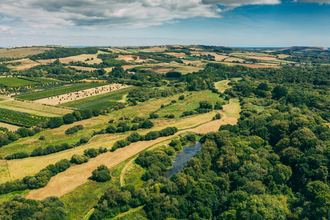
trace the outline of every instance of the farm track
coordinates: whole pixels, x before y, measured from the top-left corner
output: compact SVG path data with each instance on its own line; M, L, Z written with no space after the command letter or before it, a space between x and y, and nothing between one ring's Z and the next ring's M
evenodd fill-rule
M124 148L118 149L114 152L110 152L102 154L95 158L91 159L87 163L71 167L67 170L57 175L50 180L46 187L39 189L31 191L27 197L27 198L41 200L50 196L57 196L59 197L73 190L77 187L85 183L91 175L92 171L96 169L99 166L103 164L109 168L113 167L129 158L150 147L153 145L166 140L174 137L184 132L189 131L199 133L205 133L215 131L217 131L221 125L230 124L237 124L237 118L229 117L224 116L221 120L213 121L191 129L183 130L171 136L158 138L158 139L150 141L143 141L132 144Z

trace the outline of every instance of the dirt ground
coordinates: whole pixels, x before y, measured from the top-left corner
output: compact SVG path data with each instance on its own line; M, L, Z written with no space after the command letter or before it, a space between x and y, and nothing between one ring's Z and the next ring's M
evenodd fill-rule
M57 96L50 97L37 100L34 101L34 102L52 105L56 105L65 103L76 100L82 99L88 97L102 94L120 89L126 88L129 86L125 85L116 84L112 84L110 85L102 86L94 88L78 91L80 92L74 92L61 95Z

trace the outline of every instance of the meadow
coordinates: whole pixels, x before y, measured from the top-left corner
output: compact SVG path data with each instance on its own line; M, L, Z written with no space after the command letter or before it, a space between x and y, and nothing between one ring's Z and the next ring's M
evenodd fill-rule
M48 50L49 50L53 49L49 47L35 46L37 47L22 47L10 48L6 48L0 49L0 57L11 58L20 58L25 57L29 55L33 55L41 53L43 53Z
M16 98L26 100L35 100L52 96L60 95L63 94L73 92L82 90L97 87L107 85L106 83L82 83L80 84L74 84L67 86L63 86L63 88L52 90L39 92L26 95L24 95L16 97Z
M8 87L15 87L26 86L38 84L38 82L36 82L30 81L15 77L6 77L4 78L0 78L0 84Z

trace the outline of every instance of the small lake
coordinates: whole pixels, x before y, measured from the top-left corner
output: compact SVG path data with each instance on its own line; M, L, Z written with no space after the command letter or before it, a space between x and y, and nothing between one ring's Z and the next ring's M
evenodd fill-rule
M191 146L185 147L181 153L177 154L175 158L174 157L174 161L172 164L173 168L168 172L163 177L170 178L175 174L179 173L184 167L187 162L192 158L201 150L202 146L200 142L197 142L195 145Z

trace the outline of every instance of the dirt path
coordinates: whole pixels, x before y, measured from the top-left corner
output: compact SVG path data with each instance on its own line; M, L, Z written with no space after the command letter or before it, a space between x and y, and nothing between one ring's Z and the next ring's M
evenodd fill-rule
M136 158L135 156L134 158L127 163L123 169L120 176L120 186L124 186L124 176L126 171L132 163Z
M183 132L190 131L198 133L205 133L213 131L217 131L221 125L228 124L235 124L238 118L224 117L220 120L212 121L192 129L183 130L171 136L158 138L158 139L150 141L143 141L132 144L124 148L118 149L114 152L109 152L100 155L95 158L89 160L89 162L84 164L74 166L52 178L48 184L43 188L31 191L27 197L27 198L41 200L46 198L50 196L55 196L59 197L73 190L77 187L85 183L91 175L92 171L96 169L99 166L103 164L110 168L113 167L131 157L155 144L159 143L176 136Z

